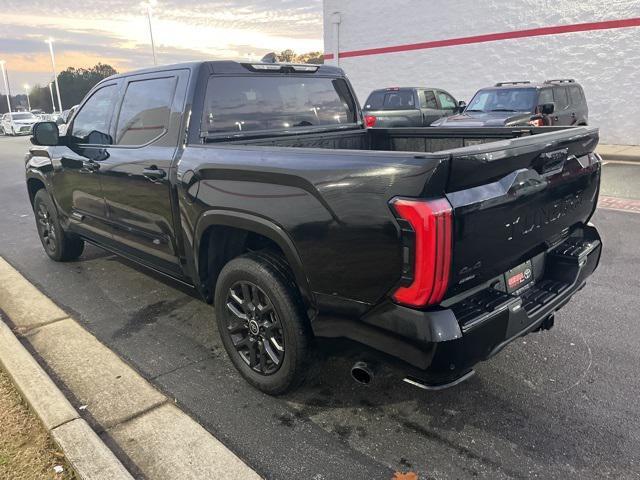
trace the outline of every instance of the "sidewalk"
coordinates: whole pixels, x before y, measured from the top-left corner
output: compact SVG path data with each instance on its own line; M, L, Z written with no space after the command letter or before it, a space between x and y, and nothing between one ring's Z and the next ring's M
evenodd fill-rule
M599 144L596 151L602 156L603 160L608 161L623 161L640 162L640 146L626 145L617 145Z
M224 445L178 407L173 399L167 397L141 376L115 353L100 342L0 257L0 308L9 324L0 321L0 368L4 369L60 447L80 480L130 480L134 477L152 480L228 479L257 480L262 478ZM33 358L31 353L39 359L44 368Z

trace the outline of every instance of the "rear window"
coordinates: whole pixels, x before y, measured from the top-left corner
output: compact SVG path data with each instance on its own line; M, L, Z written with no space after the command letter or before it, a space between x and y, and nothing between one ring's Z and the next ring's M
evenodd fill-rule
M368 110L407 110L417 108L415 102L415 98L413 90L394 90L392 91L377 91L372 93L367 100L364 108Z
M253 75L249 76L212 76L208 82L201 129L203 134L210 134L292 129L306 127L352 124L357 121L354 100L344 79L338 78L267 75Z

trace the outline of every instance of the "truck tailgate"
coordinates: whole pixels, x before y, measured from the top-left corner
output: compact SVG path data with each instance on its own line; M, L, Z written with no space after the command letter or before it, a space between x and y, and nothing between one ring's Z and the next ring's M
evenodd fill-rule
M573 129L463 148L449 151L451 163L447 197L452 206L454 221L452 265L449 292L450 296L491 280L511 269L515 269L531 258L566 238L572 229L588 222L595 208L599 191L600 161L594 151L598 141L598 129L581 127Z

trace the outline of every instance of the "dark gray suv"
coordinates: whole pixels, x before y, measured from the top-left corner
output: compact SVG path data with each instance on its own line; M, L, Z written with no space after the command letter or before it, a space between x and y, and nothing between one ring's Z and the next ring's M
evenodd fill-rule
M583 88L572 79L548 80L540 84L533 84L527 81L498 83L494 86L479 90L462 113L439 120L431 124L432 126L453 127L491 127L528 125L541 126L556 126L588 125L588 108Z

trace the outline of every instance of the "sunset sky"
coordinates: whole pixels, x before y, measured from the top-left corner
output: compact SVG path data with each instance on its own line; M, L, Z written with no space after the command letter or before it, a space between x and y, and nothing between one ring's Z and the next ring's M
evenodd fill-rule
M146 10L139 1L112 0L108 1L92 0L79 1L75 0L50 1L42 0L0 0L0 60L6 60L13 95L20 92L24 83L45 85L52 77L48 47L43 40L53 37L58 72L70 66L87 67L100 62L112 64L119 72L148 66L153 64L149 37ZM197 0L158 0L153 9L153 30L159 64L202 59L235 58L259 59L266 53L290 48L299 53L322 50L322 0Z

